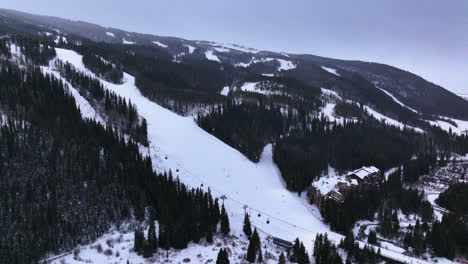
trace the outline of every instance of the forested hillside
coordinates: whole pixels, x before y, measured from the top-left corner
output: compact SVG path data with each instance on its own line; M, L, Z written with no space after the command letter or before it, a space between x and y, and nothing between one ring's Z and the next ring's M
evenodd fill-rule
M131 138L126 139L124 134L109 126L105 127L93 120L84 120L66 86L62 81L50 75L45 75L37 66L24 64L20 67L7 61L11 56L10 52L11 43L3 41L0 45L2 52L0 76L0 109L2 120L0 130L0 224L0 263L35 263L47 254L71 249L78 244L93 241L111 227L130 219L142 220L146 218L159 220L159 243L161 247L185 248L189 241L199 241L201 237L212 236L220 217L218 203L206 192L188 188L170 173L154 174L150 158L141 156L137 143ZM73 80L89 88L90 80L75 76ZM28 54L27 61L38 61L34 54ZM21 51L27 50L19 45Z

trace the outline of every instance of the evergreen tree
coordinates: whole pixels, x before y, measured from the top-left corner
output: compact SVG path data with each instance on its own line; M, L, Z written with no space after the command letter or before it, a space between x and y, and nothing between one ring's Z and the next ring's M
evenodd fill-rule
M286 259L283 252L282 251L279 257L278 264L286 264Z
M263 263L263 253L261 247L258 248L258 253L257 262L259 263Z
M219 252L217 257L216 264L229 264L230 262L228 255L227 249L225 249L221 248Z
M368 239L368 243L375 245L378 245L377 236L377 235L375 230L370 230L372 231L369 231Z
M225 235L229 234L230 232L230 227L229 218L224 206L224 204L222 205L221 216L221 232Z
M147 239L147 244L148 242L149 247L153 253L156 252L156 251L158 247L158 243L155 228L154 220L150 221L150 222Z
M243 226L243 230L245 234L248 238L250 238L252 234L251 224L250 222L250 218L248 214L249 213L245 213L244 221Z
M260 239L256 229L255 228L251 238L250 239L248 247L247 252L246 260L250 262L250 263L254 263L256 259L258 250L261 248Z

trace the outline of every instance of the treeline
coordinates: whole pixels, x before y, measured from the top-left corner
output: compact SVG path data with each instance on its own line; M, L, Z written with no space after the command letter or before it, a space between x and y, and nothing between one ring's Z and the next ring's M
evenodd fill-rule
M122 66L122 70L135 76L135 82L143 95L163 106L180 114L187 114L197 108L224 102L224 96L218 95L223 86L230 85L239 76L246 75L233 66L199 59L195 54L188 54L179 62L174 61L173 56L164 49L152 46L136 45L125 45L98 43L84 40L80 46L69 44L65 48L73 49L83 55L90 54L104 58L115 64Z
M123 77L123 72L120 66L114 64L106 60L100 56L92 53L83 53L83 64L90 70L94 73L101 78L113 83L118 84L122 83Z
M306 189L314 179L318 177L330 166L341 171L346 171L369 165L373 165L383 170L398 166L406 160L410 159L412 154L420 150L430 149L434 147L431 141L427 140L411 130L401 130L396 127L392 127L370 119L357 122L346 122L342 124L331 124L324 118L314 118L309 128L303 131L291 132L288 136L278 140L275 145L273 158L280 170L289 190L300 192Z
M436 200L436 203L441 206L460 216L468 215L468 183L457 183L450 185L448 189L441 193Z
M419 215L426 225L433 220L433 209L429 202L424 199L424 193L414 189L408 189L404 188L401 180L401 172L399 170L389 176L388 180L384 182L381 186L369 186L349 193L345 195L343 204L330 199L325 200L325 204L321 207L320 212L326 223L329 223L332 230L345 234L353 227L356 221L364 219L373 220L376 213L378 213L379 226L378 231L384 236L391 238L397 235L400 229L397 211L401 210L406 215L415 214Z
M18 50L16 50L22 54L34 64L39 65L48 65L49 61L56 56L56 52L54 47L54 43L47 40L48 39L25 37L17 36L9 45L15 44Z
M110 127L105 128L92 120L83 120L73 98L66 90L64 84L52 76L43 74L38 68L30 67L23 69L3 62L0 72L0 110L9 117L7 123L0 127L0 209L0 263L36 263L47 254L68 250L77 245L89 243L107 231L111 225L117 225L133 217L143 221L146 211L157 212L154 216L160 226L159 240L166 247L184 248L189 241L195 241L210 234L217 211L216 202L209 193L200 190L189 189L169 173L155 175L149 157L142 157L137 144L132 140L125 140L122 134Z
M148 145L147 132L147 125L146 120L138 115L137 108L133 103L118 95L115 92L105 89L100 81L84 73L77 71L74 66L67 62L65 63L57 59L54 66L69 83L79 91L82 96L86 98L101 115L106 118L106 122L116 127L124 133L132 136L137 141L146 146Z
M219 106L212 107L207 114L198 114L197 119L198 125L207 132L212 134L227 144L238 150L251 160L258 163L263 149L267 143L272 142L282 134L286 126L283 119L279 108L274 106L267 106L250 103L237 103L233 101L228 101L227 103Z

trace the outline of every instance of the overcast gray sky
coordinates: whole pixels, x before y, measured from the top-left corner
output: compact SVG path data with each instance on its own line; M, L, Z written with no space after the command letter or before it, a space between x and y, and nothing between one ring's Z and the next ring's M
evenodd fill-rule
M41 0L0 0L1 7L29 12L82 20L132 31L193 39L241 44L261 49L299 53L306 53L343 59L356 59L386 63L415 73L456 93L468 94L468 0L284 0L164 0Z

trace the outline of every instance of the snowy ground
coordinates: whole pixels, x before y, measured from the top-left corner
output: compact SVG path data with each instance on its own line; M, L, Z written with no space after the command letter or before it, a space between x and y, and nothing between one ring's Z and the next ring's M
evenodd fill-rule
M225 86L220 93L221 95L226 96L229 94L229 86Z
M60 264L64 263L71 264L94 263L103 264L126 263L128 261L133 264L154 263L214 263L221 248L226 248L228 250L231 263L247 263L244 261L247 250L248 240L244 234L231 235L227 237L215 235L213 243L207 243L203 238L198 244L194 243L190 243L187 249L179 250L171 249L167 251L163 249L159 249L157 253L151 258L145 259L133 251L134 241L134 229L127 225L118 230L114 228L108 233L88 245L83 245L70 252L67 252L59 256L49 258L51 264ZM277 263L278 256L283 251L274 245L267 239L265 234L260 232L260 236L265 263L270 264Z
M220 59L216 56L212 50L208 50L210 51L206 51L205 55L207 60L219 62L221 63Z
M198 127L192 117L182 117L162 107L143 96L135 85L135 78L125 72L123 84L114 84L101 80L105 87L125 98L131 100L138 108L138 112L148 121L148 138L150 142L150 152L155 170L160 171L172 170L182 181L190 186L197 187L201 186L205 189L210 188L214 196L226 195L225 205L228 209L233 234L241 234L245 205L252 216L252 224L264 232L288 240L294 240L297 236L303 241L309 252L312 252L313 240L317 233L328 232L328 236L337 243L343 236L330 231L329 227L322 222L315 207L308 204L304 197L298 197L297 193L288 192L283 183L278 169L272 161L272 144L266 146L258 163L253 163L240 153ZM57 57L64 61L72 63L77 69L94 76L82 63L82 56L72 51L57 49ZM410 258L394 251L382 249L382 254L393 258L403 260L407 263L428 263L423 261Z
M460 135L465 133L468 134L468 121L460 120L452 118L440 116L440 118L451 120L457 124L457 127L449 123L442 120L435 120L437 121L427 120L427 122L428 122L432 125L438 126L442 129L448 132L449 131L451 130L452 132Z
M152 43L163 48L168 48L168 45L162 43L157 41L153 41Z
M340 75L338 74L336 69L331 68L323 66L321 66L322 69L330 73L340 77Z

